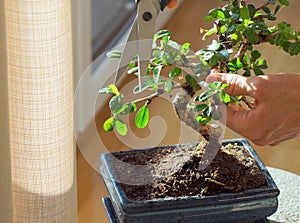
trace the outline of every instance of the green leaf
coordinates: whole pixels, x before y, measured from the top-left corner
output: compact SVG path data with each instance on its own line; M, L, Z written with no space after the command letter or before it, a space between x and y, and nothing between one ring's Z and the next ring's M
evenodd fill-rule
M259 60L255 63L255 67L260 69L264 69L268 68L268 67L267 63L265 59L261 59Z
M237 25L235 24L228 24L228 25L227 29L228 33L234 33L236 31Z
M153 56L154 57L158 59L162 58L161 57L161 51L159 50L154 50L152 54Z
M292 39L296 37L296 35L297 35L295 30L290 26L286 26L283 30L282 32L285 38L288 39Z
M254 17L255 18L259 16L262 16L264 14L262 12L258 11L254 14L253 18Z
M249 20L250 18L250 12L248 8L246 7L242 7L240 11L240 15L241 19L245 20Z
M228 65L229 70L234 71L238 70L237 69L236 65L232 62L229 62Z
M104 94L114 94L118 96L119 94L120 96L120 94L117 88L114 84L111 84L107 87L103 88L99 90L99 93Z
M276 0L268 0L268 2L266 3L274 5Z
M223 11L219 9L217 9L215 10L211 13L215 15L212 15L217 19L224 19L225 17L225 15Z
M187 42L183 44L180 50L180 53L184 55L187 55L190 50L191 45L192 44Z
M211 111L211 107L209 106L205 109L204 110L202 113L202 115L206 117L210 117Z
M171 81L170 79L166 81L165 84L164 89L166 92L170 92L172 88L172 79Z
M234 105L238 104L238 100L237 100L236 96L231 96L231 99L230 104Z
M161 65L157 66L153 69L153 79L156 84L159 80L160 74L163 66Z
M161 40L161 45L165 48L167 45L169 41L169 38L171 37L167 36L163 36Z
M106 54L107 57L112 58L120 59L122 54L123 53L119 50L113 50L109 52Z
M208 65L203 63L204 62L199 62L199 63L195 65L193 72L196 74L199 74L209 71L210 69Z
M242 69L243 67L243 65L239 57L237 57L236 60L236 65L238 69Z
M258 41L258 35L255 30L250 28L246 28L244 32L244 34L249 42L252 44L256 44Z
M289 6L290 2L289 4L289 0L278 0L281 4L285 6Z
M198 84L196 84L191 87L193 87L193 91L195 91L195 92L200 90L201 88L202 87Z
M211 122L211 117L201 116L203 115L199 115L195 117L195 119L199 124L204 125L208 123L210 120Z
M253 68L253 70L256 76L263 75L264 75L264 73L261 69L257 68Z
M134 67L130 69L126 72L129 74L133 74L138 72L138 67Z
M220 51L220 52L219 56L220 54L220 59L227 60L229 59L229 56L230 54L228 50L224 50Z
M277 5L274 11L274 14L277 14L281 8L282 6L281 5Z
M254 5L250 4L246 7L248 7L251 19L255 14L256 12L256 7Z
M187 83L187 84L192 86L198 83L198 82L195 77L192 77L194 76L190 74L186 74L185 79Z
M113 127L114 117L111 117L109 118L104 122L103 127L104 131L107 132L114 130L113 129Z
M224 12L219 9L217 12L217 18L220 19L224 19L225 17L225 16Z
M244 54L244 55L241 61L243 65L243 69L246 69L244 70L249 69L249 67L250 67L248 62L249 60L247 54Z
M199 95L197 97L196 96L194 100L197 101L203 102L206 101L211 98L214 94L214 93L210 91L206 91L204 92L203 92Z
M113 121L113 125L116 130L120 135L125 136L127 134L128 128L127 130L127 125L121 120L119 118L115 118L114 123Z
M198 112L206 109L208 106L207 104L198 104L196 105L195 105L194 109L193 107L194 112Z
M123 99L121 95L115 95L117 96L113 96L110 100L109 103L109 107L112 113L114 114L118 114L122 111L121 109L123 105Z
M242 23L240 24L238 24L236 30L237 32L241 32L245 30L246 26Z
M145 128L147 125L149 121L149 110L147 105L143 105L139 110L136 115L135 119L135 123L138 128Z
M176 67L172 69L169 74L169 78L172 79L173 79L179 76L180 74L181 76L182 70L182 69L178 67Z
M112 93L116 94L117 96L120 95L120 94L117 87L113 84L110 84L108 87L111 89Z
M227 28L225 25L222 25L220 28L220 33L222 33L222 34L226 32Z
M290 47L292 43L288 41L282 41L279 45L281 46L284 51L289 53Z
M177 42L170 40L169 40L167 44L169 46L179 51L180 51L181 47Z
M207 16L205 17L205 21L209 21L213 19L224 19L225 17L225 15L223 11L219 9L215 8L216 9L213 9L209 11Z
M274 14L270 13L268 14L267 15L268 20L273 21L275 21L277 18Z
M222 102L224 101L224 92L220 91L218 91L217 96L219 101Z
M212 40L212 42L207 48L207 50L214 51L216 51L220 49L222 45L222 44L216 41L217 40Z
M161 65L165 63L160 59L154 58L152 59L151 60L152 64L155 65Z
M232 61L228 63L228 68L233 71L235 71L243 68L243 64L240 59L239 57L236 58L232 60Z
M100 95L101 94L113 94L112 90L108 87L106 87L99 90Z
M262 9L264 12L268 14L272 12L270 10L269 7L265 6L264 6L263 5Z
M288 51L291 56L298 55L300 51L300 41L290 44Z
M226 93L225 92L223 101L226 105L227 104L231 101L230 95Z
M212 28L206 31L205 35L202 37L202 40L205 40L207 36L210 36L218 32L218 29L215 27Z
M221 89L223 90L229 86L230 85L225 83L221 85Z
M176 52L164 52L163 56L162 60L163 59L166 65L169 65L174 63L174 61L178 55L178 53Z
M168 37L171 36L171 32L168 30L162 30L158 31L158 32L154 34L154 36L153 40L156 41L158 39L162 38L166 36Z
M257 50L255 50L251 52L250 57L251 62L255 62L261 55L261 53Z
M250 70L246 70L243 74L243 76L248 77L252 76L251 75L251 74Z
M132 60L132 62L131 60L128 66L130 68L134 68L136 66L136 62Z
M209 88L212 90L217 90L221 88L222 82L216 81L214 82L209 84L208 87Z
M120 110L122 111L118 114L126 115L124 114L129 114L135 112L137 108L136 104L132 103L126 103L128 104L124 104Z
M149 83L147 84L143 84L141 90L139 86L140 85L135 86L133 90L133 93L136 94L141 92L145 90L154 85L156 84L153 83Z
M231 40L237 41L239 38L238 34L234 33L230 35Z
M218 54L216 52L211 58L209 61L209 66L214 67L216 64L217 66L217 64L219 60L220 59Z
M212 117L211 115L212 119L216 120L220 120L222 117L222 113L219 111L215 111L214 113L213 111Z
M282 30L287 26L286 22L281 22L277 24L278 28L278 29Z

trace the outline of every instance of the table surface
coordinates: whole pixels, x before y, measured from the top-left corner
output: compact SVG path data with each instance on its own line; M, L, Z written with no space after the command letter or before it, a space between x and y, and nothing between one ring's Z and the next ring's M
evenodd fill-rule
M273 215L268 218L271 223L300 223L300 176L286 171L274 168L268 167L268 171L269 171L276 184L280 191L278 198L278 209Z

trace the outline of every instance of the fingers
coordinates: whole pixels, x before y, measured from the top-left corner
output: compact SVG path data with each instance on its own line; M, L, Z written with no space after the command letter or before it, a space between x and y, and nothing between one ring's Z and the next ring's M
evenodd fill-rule
M250 96L254 97L254 96L256 89L252 83L251 82L252 78L247 78L239 75L233 74L225 74L215 73L217 74L212 74L207 77L206 81L209 82L220 81L229 85L225 90L228 94L235 96L242 95Z
M228 105L226 109L227 113L227 118L226 122L228 127L234 131L242 134L245 133L247 134L247 132L249 125L249 120L251 123L251 110L247 110L239 106L232 105Z
M168 9L173 9L177 7L178 5L178 0L170 0L170 1L167 6Z

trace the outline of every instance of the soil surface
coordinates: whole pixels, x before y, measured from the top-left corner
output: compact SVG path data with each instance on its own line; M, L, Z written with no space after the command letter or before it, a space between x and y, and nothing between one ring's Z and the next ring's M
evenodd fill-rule
M190 196L203 196L214 195L224 193L240 192L249 189L266 187L267 185L265 178L253 157L249 153L243 146L236 144L230 144L221 147L215 157L205 169L201 168L200 163L206 162L202 159L206 146L202 142L197 145L191 146L172 147L156 150L147 150L140 152L135 152L131 153L121 152L116 155L117 158L127 163L137 165L150 165L152 176L144 176L147 177L152 177L156 179L153 183L145 185L129 185L121 184L127 197L132 200L149 200L170 197L176 198ZM126 174L126 170L122 173Z

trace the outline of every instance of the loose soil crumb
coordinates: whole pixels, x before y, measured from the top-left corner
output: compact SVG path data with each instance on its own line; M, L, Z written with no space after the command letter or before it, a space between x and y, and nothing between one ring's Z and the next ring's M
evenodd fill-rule
M240 192L248 189L261 188L267 186L266 180L254 158L245 150L243 146L236 144L229 144L221 147L213 161L203 170L198 168L206 146L200 143L198 146L186 146L165 148L160 150L146 150L141 152L129 153L120 153L116 155L118 159L130 164L139 165L147 165L151 166L152 177L157 179L153 184L143 185L127 185L123 184L122 187L127 197L132 200L149 200L170 197L176 198L190 196L203 196L214 195L224 193ZM165 179L165 174L171 175ZM182 164L178 165L180 159Z

